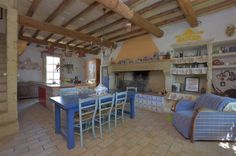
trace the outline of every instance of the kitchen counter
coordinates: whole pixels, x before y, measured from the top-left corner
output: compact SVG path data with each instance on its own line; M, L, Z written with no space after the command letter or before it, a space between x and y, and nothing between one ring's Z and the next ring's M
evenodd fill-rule
M67 84L51 84L43 83L39 83L39 85L47 87L56 88L67 88L80 87L78 88L83 87L90 87L90 85L88 84L83 83L79 84L65 83Z
M88 88L90 88L90 85L86 84L50 84L42 83L38 83L38 87L39 101L40 104L52 111L54 111L54 105L50 100L49 98L52 97L61 95L60 94L60 89L63 88L75 88L73 87L85 89Z

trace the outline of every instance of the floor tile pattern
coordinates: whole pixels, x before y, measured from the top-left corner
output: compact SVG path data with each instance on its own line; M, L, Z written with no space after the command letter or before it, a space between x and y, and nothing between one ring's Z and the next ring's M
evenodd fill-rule
M108 126L103 127L105 128L103 139L99 139L99 133L98 129L96 130L97 138L93 140L91 131L85 134L85 148L80 148L79 136L76 135L76 147L72 150L67 150L65 139L60 135L56 135L54 132L54 114L38 104L31 104L25 107L19 112L20 132L17 134L0 140L0 156L80 156L148 156L211 156L226 156L235 155L236 151L236 144L234 143L220 142L200 142L190 143L190 141L183 138L175 129L172 125L169 119L169 114L138 110L136 119L129 119L127 116L124 123L118 122L118 128L115 129L113 124L112 134L108 132ZM24 103L19 104L24 106Z

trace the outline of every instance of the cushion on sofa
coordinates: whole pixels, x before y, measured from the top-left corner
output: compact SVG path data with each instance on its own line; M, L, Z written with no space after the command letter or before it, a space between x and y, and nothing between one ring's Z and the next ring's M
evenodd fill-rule
M191 126L193 111L177 111L179 112L175 112L174 115L173 120L173 124L176 128L185 138L189 138L189 134Z
M236 112L236 102L230 102L230 104L229 102L223 110L225 112Z
M230 102L232 101L232 99L227 97L218 96L213 94L207 93L208 94L201 95L195 102L194 110L198 109L199 108L206 108L214 110L222 111L225 106Z

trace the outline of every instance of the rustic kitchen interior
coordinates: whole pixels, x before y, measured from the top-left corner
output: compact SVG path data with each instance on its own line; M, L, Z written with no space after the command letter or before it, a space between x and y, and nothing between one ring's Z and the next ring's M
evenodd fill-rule
M0 156L8 156L23 155L27 156L36 155L97 155L232 155L236 153L236 44L236 18L232 15L236 14L236 0L230 0L61 0L0 0Z

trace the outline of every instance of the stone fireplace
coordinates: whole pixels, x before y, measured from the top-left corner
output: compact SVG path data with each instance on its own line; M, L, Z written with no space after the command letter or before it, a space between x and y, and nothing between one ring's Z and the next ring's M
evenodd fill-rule
M154 71L138 71L120 72L116 72L115 75L115 85L116 89L125 90L127 86L128 87L132 86L133 87L137 87L138 92L143 93L157 93L162 90L165 89L165 80L164 72L160 70L156 70Z
M120 64L111 65L109 68L109 75L111 75L110 80L110 89L120 89L124 90L129 86L136 87L138 88L138 92L145 93L156 93L164 89L168 90L166 91L171 91L171 87L170 68L170 62L167 60L161 60L159 61L147 62L136 64L124 64L120 65Z

